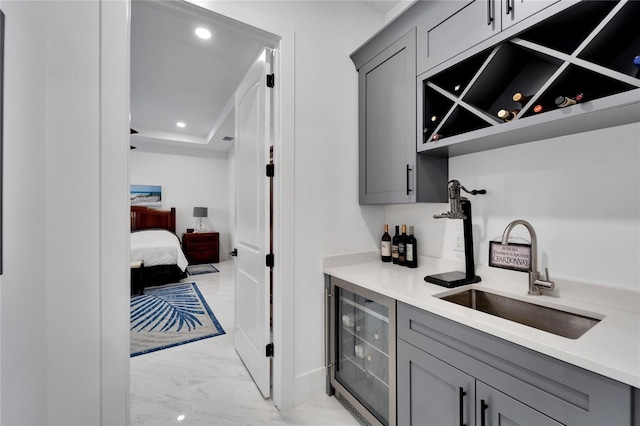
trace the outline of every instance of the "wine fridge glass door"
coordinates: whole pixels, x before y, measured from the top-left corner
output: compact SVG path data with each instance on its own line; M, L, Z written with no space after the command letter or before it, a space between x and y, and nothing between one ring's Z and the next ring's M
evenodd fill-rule
M389 308L345 289L336 286L337 297L336 356L336 365L335 376L336 380L378 419L384 425L389 425Z

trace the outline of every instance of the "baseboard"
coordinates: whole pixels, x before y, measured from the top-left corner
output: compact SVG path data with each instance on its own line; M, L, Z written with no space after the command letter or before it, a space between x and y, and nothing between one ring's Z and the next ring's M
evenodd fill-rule
M320 396L325 393L325 378L326 370L323 366L317 369L294 377L294 400L293 402L294 406L307 402Z

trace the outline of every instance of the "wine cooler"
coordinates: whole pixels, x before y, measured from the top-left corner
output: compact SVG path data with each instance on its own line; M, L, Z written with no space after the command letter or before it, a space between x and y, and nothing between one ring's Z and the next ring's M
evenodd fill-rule
M334 396L364 425L396 425L396 301L334 277L327 276L325 282L327 314L326 318L327 340L327 393Z

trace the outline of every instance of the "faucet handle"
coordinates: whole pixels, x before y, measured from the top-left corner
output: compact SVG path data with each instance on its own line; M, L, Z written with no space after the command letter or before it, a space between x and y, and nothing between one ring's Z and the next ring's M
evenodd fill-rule
M550 290L553 290L555 287L555 283L549 279L549 274L548 267L545 267L545 276L543 280L541 276L540 278L534 281L534 285L540 287Z

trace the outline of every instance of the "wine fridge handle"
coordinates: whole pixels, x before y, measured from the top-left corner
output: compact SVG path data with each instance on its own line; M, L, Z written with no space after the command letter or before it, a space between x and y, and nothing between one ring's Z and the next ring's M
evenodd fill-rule
M487 25L491 25L494 19L493 16L492 10L493 2L495 0L487 0ZM507 4L508 2L508 0L507 0Z
M467 394L462 387L459 387L459 425L462 426L466 426L464 423L464 398Z
M513 6L512 1L514 0L506 0L506 15L509 15L513 10Z
M412 170L409 163L406 166L406 195L410 195L411 191L412 191L410 187L410 173Z
M481 399L481 426L486 426L486 410L488 407L488 405L486 404L484 399Z

